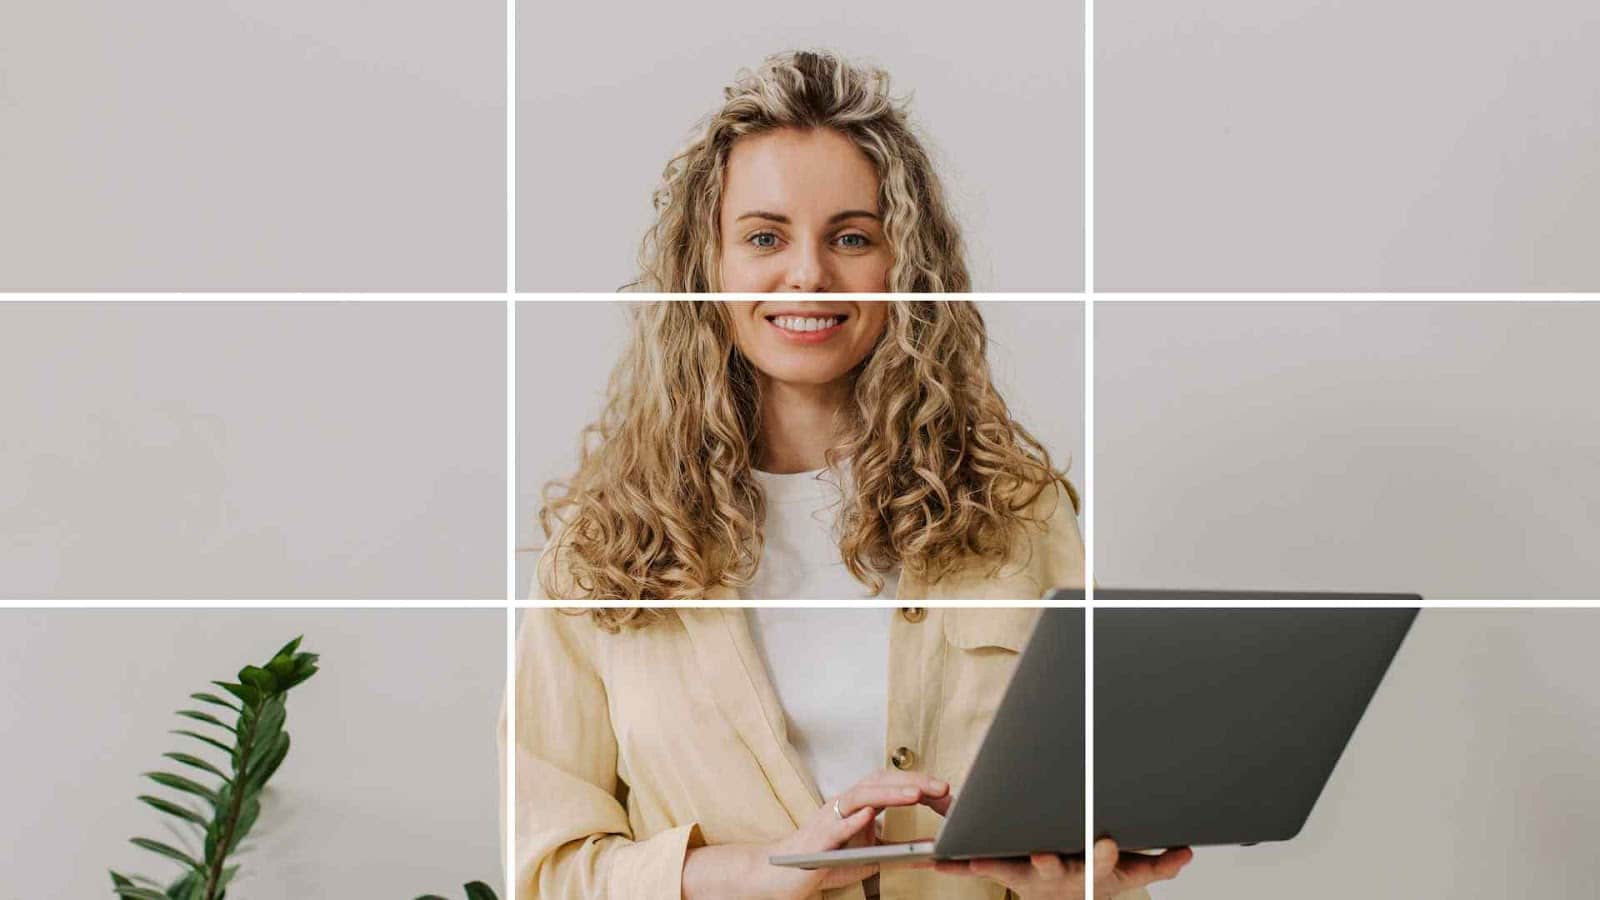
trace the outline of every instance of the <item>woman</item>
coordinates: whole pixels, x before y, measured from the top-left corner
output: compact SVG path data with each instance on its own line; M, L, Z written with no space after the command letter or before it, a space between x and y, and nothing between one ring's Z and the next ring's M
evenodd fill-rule
M559 600L831 599L1037 599L1051 588L1082 586L1083 560L1071 487L1054 468L1045 449L1012 416L990 379L985 326L976 305L965 301L769 301L658 301L633 308L633 336L611 380L603 413L585 432L576 474L546 486L540 520L547 539L536 581L544 597Z
M982 317L968 302L684 301L637 306L634 333L572 480L551 490L541 519L550 539L538 569L542 590L558 600L641 600L747 597L1037 598L1048 587L1082 585L1082 557L1070 490L1043 449L1009 414L989 379ZM1047 855L1022 869L1005 862L940 864L939 871L904 868L807 873L766 865L767 856L879 839L871 820L884 809L882 840L909 840L933 835L974 755L1033 622L1033 611L1001 608L789 610L607 607L579 615L536 609L524 621L516 696L518 897L863 897L869 888L889 896L960 898L1075 897L1082 891L1082 867ZM1109 864L1102 883L1134 886L1175 872L1182 855Z
M653 200L658 218L641 247L638 289L654 292L962 292L971 289L961 239L929 157L910 128L904 109L890 94L888 75L880 70L855 66L830 53L799 52L775 56L725 89L725 102L691 143L669 162Z

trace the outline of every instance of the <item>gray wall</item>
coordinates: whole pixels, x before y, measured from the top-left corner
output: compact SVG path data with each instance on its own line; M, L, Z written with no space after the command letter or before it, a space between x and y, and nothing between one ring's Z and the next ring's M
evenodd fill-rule
M505 594L505 309L503 303L126 303L0 304L0 471L0 598L503 598Z
M1424 610L1301 834L1291 842L1246 848L1203 848L1177 881L1151 890L1156 900L1346 900L1357 897L1499 900L1510 897L1562 900L1600 895L1600 858L1592 851L1600 826L1600 726L1600 695L1592 652L1600 638L1600 610Z
M1505 302L1480 303L1182 302L1096 304L1096 577L1101 586L1405 590L1436 597L1600 597L1600 409L1593 396L1600 372L1592 347L1600 328L1600 304Z
M322 671L290 694L288 727L294 747L264 797L260 823L250 839L237 892L244 898L333 897L408 898L430 892L459 897L459 885L474 878L500 885L496 725L505 674L505 612L498 610L307 610L0 610L0 709L0 733L7 736L0 786L8 814L0 818L0 846L7 848L2 894L8 897L93 897L109 895L108 867L166 878L177 869L126 842L136 835L177 843L177 830L134 798L143 793L165 793L140 775L163 766L164 751L193 751L198 744L166 733L185 722L172 714L212 679L231 680L243 665L261 663L293 636L305 634L304 650L322 654Z
M1600 6L1589 0L1530 0L1514 3L1462 3L1446 0L1224 0L1121 0L1096 6L1096 288L1104 290L1600 290L1600 255L1593 250L1600 223L1600 95Z
M0 0L0 290L105 291L504 290L505 277L505 8L502 0L385 0L215 0L211 2L83 0Z
M524 551L541 546L544 536L537 523L540 489L548 479L569 475L576 464L579 430L597 416L603 402L606 379L628 335L625 302L590 301L586 302L521 302L517 310L517 547ZM1083 305L1080 301L980 302L991 337L990 359L996 382L1012 413L1050 449L1054 461L1081 488L1083 483L1084 412ZM537 553L521 552L518 556L517 596L528 596Z
M1075 291L1081 289L1083 266L1083 10L1081 0L1049 4L1010 0L986 3L980 14L963 6L899 0L804 7L706 0L665 4L630 4L622 24L616 7L604 4L519 2L518 121L518 288L527 291L612 291L635 278L637 245L653 219L650 198L666 163L692 132L693 125L720 105L722 89L740 69L755 67L765 56L785 50L827 48L888 68L898 93L913 93L912 115L929 145L967 238L976 289L999 291Z

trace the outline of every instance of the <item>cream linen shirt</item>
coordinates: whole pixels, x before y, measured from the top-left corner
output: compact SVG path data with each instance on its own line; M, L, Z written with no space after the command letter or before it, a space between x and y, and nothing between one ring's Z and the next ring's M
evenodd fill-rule
M607 635L589 617L548 609L528 610L520 635L516 682L516 900L679 900L684 855L700 844L773 841L791 832L825 802L788 738L782 711L739 608L674 609L652 624ZM1009 608L903 609L891 624L885 767L901 747L910 752L909 767L949 781L958 793L1038 611ZM907 572L901 580L897 598L1034 599L1051 587L1077 587L1083 584L1083 553L1071 504L1060 490L1036 501L1034 517L1043 521L1000 567L978 563L931 584ZM890 867L879 876L882 900L1001 900L1008 892L993 882ZM906 841L933 837L941 824L937 814L919 807L886 812L884 839ZM861 900L863 889L856 885L825 893L825 900Z
M749 634L743 609L677 609L647 626L607 635L588 616L547 609L528 610L521 633L517 682L516 900L679 900L684 856L690 846L772 841L789 834L825 802L786 736L784 716ZM900 747L910 752L909 767L949 780L957 793L999 702L1037 609L903 609L891 624L885 768ZM879 876L883 900L1001 900L1007 891L993 882L890 867ZM920 807L889 810L883 818L886 841L928 839L938 832L940 817ZM822 894L828 900L861 900L862 888L856 885Z

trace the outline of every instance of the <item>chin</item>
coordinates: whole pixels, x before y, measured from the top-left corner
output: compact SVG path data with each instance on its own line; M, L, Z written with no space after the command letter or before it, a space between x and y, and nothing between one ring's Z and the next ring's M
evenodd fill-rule
M788 384L816 386L830 384L847 375L850 368L835 363L812 360L795 361L779 360L775 364L765 368L765 372L772 380Z

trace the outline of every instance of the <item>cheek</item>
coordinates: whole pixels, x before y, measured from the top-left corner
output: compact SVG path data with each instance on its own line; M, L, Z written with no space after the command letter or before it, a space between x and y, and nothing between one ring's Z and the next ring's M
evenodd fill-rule
M889 291L888 281L889 273L892 266L892 259L888 253L877 253L851 259L839 269L844 283L835 289L841 292L858 293L880 293Z
M760 259L742 258L735 254L724 254L719 264L720 289L725 292L735 293L744 292L769 292L773 289L770 284L777 276L777 268L766 261Z

